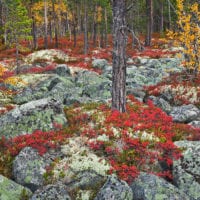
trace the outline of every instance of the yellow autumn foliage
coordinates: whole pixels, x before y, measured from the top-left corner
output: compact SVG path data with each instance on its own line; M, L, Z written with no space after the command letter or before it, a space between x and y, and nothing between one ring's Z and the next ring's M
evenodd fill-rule
M200 70L200 17L199 4L195 3L187 7L187 11L184 7L185 0L177 0L177 14L178 18L177 23L178 27L178 31L174 32L169 30L167 35L169 39L175 40L174 44L177 46L181 46L184 47L183 54L184 52L185 58L185 65L188 69L192 69L195 73Z
M36 21L36 23L40 25L44 23L44 1L39 1L33 4L32 11L34 15L34 17ZM60 21L64 18L67 16L63 13L67 14L67 9L68 11L67 5L62 1L56 0L54 6L55 11L57 19ZM51 15L53 10L52 3L52 2L48 0L47 3L48 16L49 20L54 17Z
M27 84L20 78L15 76L12 76L5 78L4 75L8 70L2 65L0 63L0 82L2 82L13 85L17 85L21 84L19 85L23 85Z

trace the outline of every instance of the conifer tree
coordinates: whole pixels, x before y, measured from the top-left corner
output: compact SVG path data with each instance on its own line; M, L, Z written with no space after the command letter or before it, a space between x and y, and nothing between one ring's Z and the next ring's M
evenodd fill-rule
M6 21L5 26L5 34L7 38L7 45L10 46L14 46L16 49L16 63L17 67L16 71L18 74L19 60L19 53L20 41L23 40L27 39L31 39L31 35L30 37L31 31L31 21L28 17L27 11L25 7L23 6L21 1L19 0L6 0L5 3L6 3L7 13Z

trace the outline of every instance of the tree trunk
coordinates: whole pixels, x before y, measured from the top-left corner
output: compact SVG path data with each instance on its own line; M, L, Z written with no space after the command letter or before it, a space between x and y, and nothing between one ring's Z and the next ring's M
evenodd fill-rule
M86 55L88 52L88 25L87 22L88 24L87 15L87 5L86 0L84 0L84 54Z
M3 35L4 34L3 27L4 26L3 21L3 4L1 0L0 1L0 43L3 44L4 44L4 40Z
M162 34L164 30L164 4L163 0L161 0L160 3L160 33Z
M55 36L55 48L58 48L58 23L57 25L58 21L57 18L58 20L55 10L55 3L56 2L52 1L52 5L53 19L54 28Z
M19 74L19 64L20 66L19 61L19 44L17 40L16 42L16 74Z
M147 23L147 31L146 35L145 46L151 46L152 30L153 32L152 28L153 30L153 1L151 0L146 0L146 7Z
M48 25L47 10L47 2L48 1L44 0L44 26L45 30L44 33L45 31L44 36L44 46L46 50L48 47Z
M113 0L113 6L112 4L113 14L113 61L112 82L112 110L117 110L121 112L125 112L126 110L126 53L127 35L127 31L125 15L126 11L126 5L125 0Z
M105 27L105 40L104 38L105 42L105 49L107 47L108 39L107 37L108 33L108 28L107 15L107 10L105 7L104 13Z
M171 11L170 4L170 0L168 0L168 21L169 21L168 25L168 29L171 29Z

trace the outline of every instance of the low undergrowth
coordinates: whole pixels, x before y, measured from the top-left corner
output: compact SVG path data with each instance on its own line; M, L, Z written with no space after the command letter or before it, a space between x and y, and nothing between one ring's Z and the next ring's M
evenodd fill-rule
M97 155L106 159L109 163L111 167L109 173L115 173L123 180L130 182L138 175L140 171L144 171L158 175L166 178L171 179L172 175L170 170L174 159L181 158L181 151L174 145L174 141L186 139L195 140L199 140L199 129L195 129L185 124L174 124L171 117L166 115L161 109L154 106L150 101L146 104L139 102L131 95L128 100L126 113L120 113L117 111L112 111L108 105L94 103L82 105L76 105L66 108L65 111L69 124L67 128L63 129L57 124L55 124L56 130L47 132L37 131L31 134L24 135L9 139L2 138L0 141L0 152L1 156L0 163L0 173L6 176L11 177L11 172L12 160L24 147L29 146L36 148L41 156L51 148L56 148L61 145L66 144L69 137L80 136L86 138L86 145ZM164 170L160 167L159 163L164 163L168 167Z
M171 104L176 105L189 104L191 103L199 107L200 107L200 73L199 73L195 76L185 71L184 72L171 74L170 77L165 78L164 80L156 85L152 86L147 86L145 87L148 92L149 95L159 96L165 93L171 94L173 97Z

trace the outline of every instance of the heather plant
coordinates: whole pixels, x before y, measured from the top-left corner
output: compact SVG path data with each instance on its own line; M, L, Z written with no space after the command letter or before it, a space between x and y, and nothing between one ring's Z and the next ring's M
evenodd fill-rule
M79 155L82 163L87 163L87 155L94 155L96 160L105 160L108 164L107 173L115 173L123 180L130 182L138 175L140 171L145 171L149 173L153 173L166 178L171 178L172 176L170 169L174 159L180 158L181 152L172 142L184 139L199 140L199 129L195 129L187 125L174 124L171 117L166 115L161 109L154 106L150 101L146 104L139 102L130 95L127 105L127 113L122 113L115 111L111 111L109 105L95 103L82 105L78 104L70 107L65 107L65 112L68 119L68 127L61 129L60 124L55 124L56 131L43 132L38 130L31 134L23 135L10 139L1 138L0 152L2 156L0 162L0 172L8 176L12 165L12 159L18 154L20 150L27 146L35 147L42 156L46 152L51 148L57 148L61 146L65 149L70 140L76 143L75 138L79 137L83 139L83 145L89 146L78 148L78 154L71 153L74 155ZM45 178L47 182L58 172L59 177L65 175L62 166L66 167L67 161L63 160L61 164L59 160L55 162L48 169ZM74 149L66 149L67 155L67 160L73 159L67 154ZM164 171L158 163L164 163L167 167ZM77 167L79 166L74 160L71 164ZM83 150L89 147L91 152ZM81 165L80 167L85 167Z
M136 100L131 96L127 105L127 113L121 113L117 111L110 111L109 107L104 106L90 117L95 121L89 125L87 125L83 128L82 135L88 137L88 146L101 156L104 155L109 161L111 166L110 173L116 173L121 178L129 182L133 180L139 173L139 171L144 171L158 174L158 175L170 178L172 173L169 171L162 171L158 164L160 162L165 162L169 169L172 164L172 160L180 157L180 151L173 143L173 138L175 134L172 127L173 123L172 118L168 116L158 108L157 108L150 102L146 106Z

